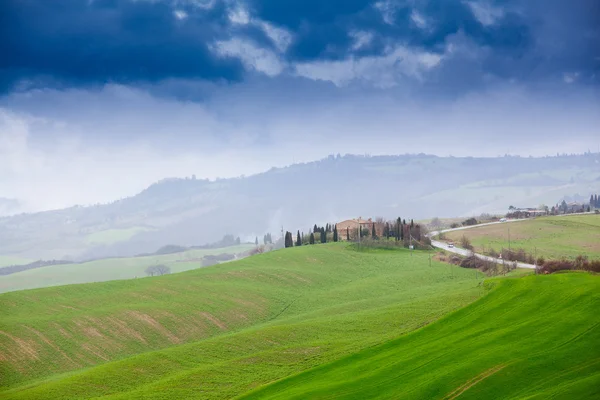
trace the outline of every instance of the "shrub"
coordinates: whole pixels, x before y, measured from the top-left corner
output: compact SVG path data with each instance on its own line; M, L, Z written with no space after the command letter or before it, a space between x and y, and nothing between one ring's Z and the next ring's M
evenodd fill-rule
M485 273L489 276L504 275L512 270L516 269L516 263L503 263L499 264L493 261L482 259L476 256L472 255L465 258L460 261L459 265L464 268L477 269Z
M600 273L600 260L594 260L590 261L586 255L578 255L575 260L559 259L561 260L548 260L539 265L537 272L547 274L561 271L576 270Z
M500 254L500 253L495 250L492 247L485 252L485 254L491 257L498 258Z
M464 235L463 235L460 240L460 247L467 249L472 251L474 248L469 239Z
M462 222L462 225L465 226L470 226L475 225L479 222L474 218L472 217Z

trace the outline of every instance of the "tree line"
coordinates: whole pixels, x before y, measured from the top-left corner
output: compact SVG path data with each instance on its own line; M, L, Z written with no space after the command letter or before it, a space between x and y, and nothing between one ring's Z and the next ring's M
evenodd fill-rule
M375 222L366 223L362 226L352 229L348 227L341 232L339 232L336 224L327 224L323 226L314 225L307 234L298 230L295 235L289 231L285 231L284 244L286 248L318 243L337 242L343 240L349 241L362 239L363 238L377 241L382 240L401 242L406 246L413 242L420 242L425 238L423 229L420 224L415 224L412 218L409 222L399 217L394 220L386 221L379 217Z

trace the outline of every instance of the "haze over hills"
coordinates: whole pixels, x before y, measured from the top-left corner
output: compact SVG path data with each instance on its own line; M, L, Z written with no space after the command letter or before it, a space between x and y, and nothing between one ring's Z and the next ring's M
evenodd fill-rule
M137 195L108 204L10 216L0 218L0 253L32 259L85 259L109 256L128 256L153 251L167 243L188 246L213 242L227 233L233 233L250 242L267 232L278 233L283 229L307 231L315 222L336 221L350 217L373 216L415 218L476 215L485 212L503 212L510 206L536 206L543 203L552 205L565 196L588 196L600 188L600 157L597 153L578 155L533 158L507 156L495 158L461 158L426 155L376 156L337 155L318 161L277 168L252 176L212 181L192 178L171 178L155 183Z

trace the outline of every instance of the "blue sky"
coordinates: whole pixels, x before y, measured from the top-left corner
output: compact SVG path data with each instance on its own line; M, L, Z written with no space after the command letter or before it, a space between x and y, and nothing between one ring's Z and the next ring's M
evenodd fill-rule
M443 155L538 155L596 150L600 135L600 4L594 0L461 1L441 0L366 1L360 0L67 0L3 0L0 9L0 197L24 199L33 210L106 200L132 194L161 177L193 175L212 178L254 173L274 166L323 157L331 153L389 153L422 152ZM66 190L39 198L59 184Z

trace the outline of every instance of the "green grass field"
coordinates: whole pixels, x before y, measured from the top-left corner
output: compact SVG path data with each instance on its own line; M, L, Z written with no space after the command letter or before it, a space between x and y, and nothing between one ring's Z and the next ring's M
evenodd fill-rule
M0 352L1 398L89 398L106 395L116 398L192 398L215 399L230 398L267 383L392 339L429 323L476 300L485 292L473 271L434 262L429 267L428 254L395 251L355 252L342 243L281 250L222 265L161 277L57 287L0 294Z
M262 388L243 398L250 399L373 399L377 398L428 399L544 399L551 398L574 399L600 398L600 277L582 273L570 273L503 280L485 298L431 325L411 334Z
M553 259L565 257L573 258L580 254L584 254L591 258L600 258L600 215L590 214L583 215L544 217L523 221L477 227L461 231L450 232L445 235L447 239L458 241L464 235L468 237L478 252L491 248L498 251L502 248L508 248L508 237L510 228L510 235L511 249L523 248L530 252L549 259Z
M389 398L496 398L535 397L592 398L597 393L599 380L600 277L583 273L558 274L550 276L523 276L520 271L510 277L484 280L475 271L430 261L427 253L398 250L355 251L343 243L280 250L225 264L167 276L20 291L0 294L0 399L224 399L247 396L251 398Z
M0 293L11 291L80 283L99 282L114 280L140 278L145 276L144 270L149 266L159 264L168 265L171 269L172 273L181 272L201 267L201 258L206 255L213 255L225 253L240 253L255 247L252 245L241 245L222 248L190 250L185 252L156 256L121 258L104 259L83 263L58 265L32 269L0 277Z

